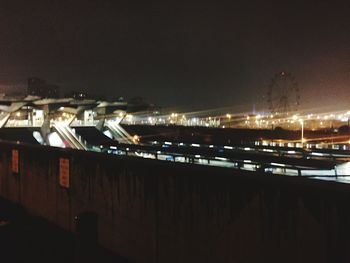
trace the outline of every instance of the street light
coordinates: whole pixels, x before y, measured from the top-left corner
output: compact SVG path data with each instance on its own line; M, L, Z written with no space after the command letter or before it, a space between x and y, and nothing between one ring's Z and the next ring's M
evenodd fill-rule
M303 143L305 142L304 135L304 120L303 119L299 119L299 121L301 125L301 144L303 148Z
M231 118L231 114L227 113L226 116L228 120L227 122L227 126L230 127L231 127L231 123L230 122Z

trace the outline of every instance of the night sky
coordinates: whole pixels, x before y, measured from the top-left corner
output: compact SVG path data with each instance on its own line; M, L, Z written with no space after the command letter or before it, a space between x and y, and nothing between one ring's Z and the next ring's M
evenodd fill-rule
M301 102L303 108L334 105L350 108L350 4L345 1L232 1L228 2L212 1L102 1L14 1L0 6L0 88L14 90L25 86L27 77L37 76L62 87L63 93L72 90L80 90L95 94L103 94L108 96L143 97L148 101L163 106L198 108L232 107L238 111L251 110L255 102L257 108L266 106L264 97L269 80L279 71L291 72L295 76L300 88Z

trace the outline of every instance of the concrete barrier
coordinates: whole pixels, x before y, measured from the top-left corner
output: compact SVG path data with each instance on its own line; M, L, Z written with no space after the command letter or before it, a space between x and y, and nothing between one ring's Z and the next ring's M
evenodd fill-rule
M99 153L0 142L0 196L23 206L29 213L40 216L72 232L76 230L74 218L86 212L96 214L98 243L135 262L349 262L350 224L349 202L350 198L350 185L298 177L288 177L268 175L220 168L116 156ZM60 183L60 158L69 159L69 188L63 187ZM18 173L13 171L13 149L18 150Z

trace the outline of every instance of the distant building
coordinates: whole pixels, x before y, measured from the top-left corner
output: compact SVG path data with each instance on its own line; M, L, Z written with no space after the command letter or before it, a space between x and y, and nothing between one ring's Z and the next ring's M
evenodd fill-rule
M155 108L155 105L145 102L143 98L141 97L134 97L128 100L128 107L130 112L144 111L145 112L153 112L153 108Z
M93 94L82 91L72 90L74 91L72 91L65 93L64 97L67 98L72 98L76 100L83 100L87 99L92 100L90 99L104 101L106 100L106 96L105 95L97 94ZM117 100L113 100L111 101L115 101Z
M59 98L59 90L60 90L59 86L53 84L49 84L44 80L39 78L33 77L28 79L27 95L37 96L45 98Z
M72 91L65 94L66 99L67 98L72 98L76 100L82 100L90 98L90 97L87 93L80 91Z

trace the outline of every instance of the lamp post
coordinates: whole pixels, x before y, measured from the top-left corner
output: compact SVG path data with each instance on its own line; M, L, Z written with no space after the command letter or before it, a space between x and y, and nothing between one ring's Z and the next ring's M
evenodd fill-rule
M226 126L231 127L231 121L230 123L231 119L231 114L227 113L226 116L228 120L227 123L229 124Z
M304 138L304 121L305 120L301 119L299 121L301 125L301 144L303 148Z

